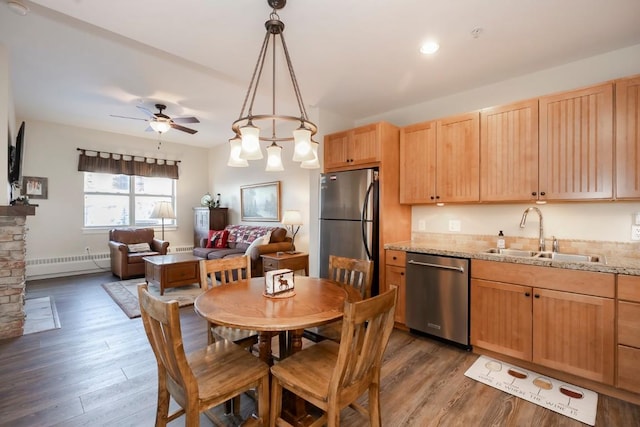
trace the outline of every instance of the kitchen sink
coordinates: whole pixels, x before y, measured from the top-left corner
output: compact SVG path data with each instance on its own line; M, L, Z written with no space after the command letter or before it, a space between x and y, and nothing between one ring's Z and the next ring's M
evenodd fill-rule
M595 255L574 254L570 254L554 252L541 252L536 255L536 257L541 258L545 258L550 259L555 261L566 262L592 262L596 263L601 262L600 257Z
M493 248L484 252L486 253L498 255L518 257L535 257L538 253L537 251L533 251L514 249L504 249Z

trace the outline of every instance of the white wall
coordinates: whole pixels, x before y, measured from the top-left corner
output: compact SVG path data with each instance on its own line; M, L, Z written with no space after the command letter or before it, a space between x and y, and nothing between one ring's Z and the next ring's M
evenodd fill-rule
M163 142L159 151L155 142L140 138L25 119L25 134L24 175L48 178L48 199L32 199L31 203L38 204L35 216L28 219L27 247L27 260L80 255L85 255L84 247L89 247L92 253L97 254L107 252L108 231L83 230L83 173L77 171L78 154L77 148L81 148L180 161L179 170L180 177L177 182L177 228L165 227L165 239L169 241L171 247L193 244L193 207L199 205L200 198L208 189L207 149ZM155 233L160 236L160 226Z
M0 147L4 147L7 143L7 148L0 149L0 189L3 189L0 198L0 205L8 205L11 200L10 189L8 181L8 144L11 143L15 144L15 129L13 109L13 104L11 94L9 68L8 51L4 45L0 42L0 140L2 141ZM6 134L9 139L4 139Z

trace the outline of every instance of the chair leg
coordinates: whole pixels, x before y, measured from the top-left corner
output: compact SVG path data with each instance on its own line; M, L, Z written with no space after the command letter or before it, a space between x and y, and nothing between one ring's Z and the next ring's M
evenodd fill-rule
M212 331L213 324L211 322L207 322L207 339L208 345L210 345L214 343L215 341Z
M271 395L270 420L269 425L273 427L277 425L277 420L281 417L282 403L282 388L277 378L274 375L271 380L272 383L271 388Z
M340 425L340 410L334 405L329 405L329 408L325 415L327 416L326 425L329 427L339 427Z
M258 386L258 415L263 424L266 424L269 420L270 407L269 406L270 402L269 393L269 375L265 375L261 380Z
M200 427L200 414L196 405L191 405L187 404L187 408L185 408L185 427Z
M370 423L371 427L381 427L381 413L380 409L379 388L379 384L376 382L372 382L369 387L369 415Z
M158 374L158 385L157 404L157 408L155 426L158 427L166 427L168 420L168 415L170 400L170 396L168 391L166 387L166 377L160 371Z

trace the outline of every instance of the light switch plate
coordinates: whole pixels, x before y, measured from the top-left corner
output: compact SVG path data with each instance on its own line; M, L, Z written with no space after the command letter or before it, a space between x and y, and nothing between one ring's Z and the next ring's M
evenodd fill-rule
M631 228L631 240L636 241L640 241L640 225L632 225Z
M456 232L462 231L461 230L461 221L459 220L449 220L449 231Z

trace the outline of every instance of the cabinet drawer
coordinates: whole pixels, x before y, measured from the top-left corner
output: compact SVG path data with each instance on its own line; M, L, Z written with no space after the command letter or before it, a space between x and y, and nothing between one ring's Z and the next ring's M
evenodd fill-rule
M617 386L620 388L631 391L636 393L640 393L640 349L618 345L618 379Z
M263 268L265 271L278 269L278 261L273 259L267 258L263 258Z
M618 304L618 343L626 345L640 348L640 303L635 303L619 301Z
M406 251L390 250L386 250L386 258L385 263L388 265L392 265L400 267L406 267Z
M640 302L640 276L618 275L618 298L621 299L631 301Z

